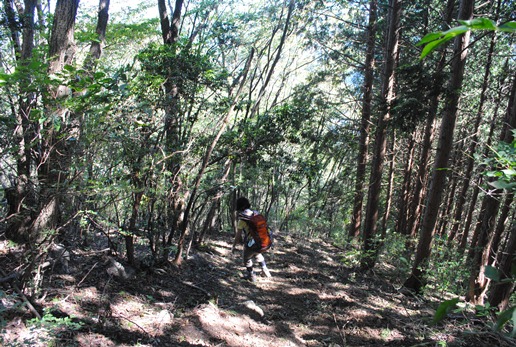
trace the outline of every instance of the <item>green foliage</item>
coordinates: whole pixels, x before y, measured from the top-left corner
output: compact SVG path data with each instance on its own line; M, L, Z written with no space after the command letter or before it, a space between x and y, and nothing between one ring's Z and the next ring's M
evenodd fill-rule
M445 31L433 32L426 35L421 39L417 45L420 46L424 45L420 58L421 59L425 58L431 52L445 43L454 38L471 30L496 31L511 33L516 33L516 22L508 22L501 25L497 26L495 22L486 18L477 18L472 20L459 20L460 26L457 26Z
M456 293L463 293L466 289L466 285L469 274L467 267L463 266L464 262L462 254L448 245L446 239L442 238L436 238L434 242L432 252L433 256L430 263L428 273L427 271L428 281L433 284L427 289L434 293L437 291L443 294L447 292Z
M494 325L494 329L497 331L501 331L505 325L506 326L510 321L512 324L512 331L508 334L515 339L516 335L516 306L513 306L508 309L502 312L501 312L497 315L497 319Z
M497 179L488 183L495 189L504 189L510 191L516 191L516 139L511 142L513 143L500 142L496 148L492 150L493 156L487 159L483 164L487 164L495 169L485 172L486 176ZM516 130L512 130L512 131L516 138Z
M76 321L72 318L67 316L68 317L59 318L54 316L51 309L44 309L44 314L41 319L36 318L28 320L27 325L31 327L32 330L41 330L37 335L41 341L48 341L48 336L55 338L59 338L62 334L80 330L83 326L83 323Z
M393 103L391 112L393 126L407 133L411 131L424 121L428 115L429 102L428 101L431 97L432 88L436 85L440 85L435 81L436 75L425 69L423 65L419 64L409 64L400 66L397 70L398 80L398 86L397 97Z
M439 305L433 318L433 324L436 324L440 322L451 312L456 308L459 301L459 298L452 298L454 299L447 300L443 302Z

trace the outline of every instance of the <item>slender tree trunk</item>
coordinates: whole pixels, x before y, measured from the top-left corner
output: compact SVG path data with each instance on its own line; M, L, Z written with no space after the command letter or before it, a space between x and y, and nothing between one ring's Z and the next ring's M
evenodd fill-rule
M495 189L487 193L484 198L484 208L479 218L480 223L476 231L478 236L478 240L475 246L471 248L468 258L473 267L471 273L468 292L465 299L476 304L483 304L484 296L489 284L489 280L484 275L485 266L489 264L490 256L497 216L503 193L502 189ZM515 139L512 130L516 128L516 78L513 78L511 93L511 97L507 109L507 116L504 128L501 133L500 139L510 144Z
M395 69L397 60L399 45L399 26L401 10L401 0L391 0L390 5L390 10L389 25L386 37L387 44L385 58L385 64L383 70L383 83L381 96L386 108L385 112L379 117L375 134L374 152L372 161L365 221L363 237L363 250L366 255L363 259L361 266L362 269L367 270L373 268L376 260L376 247L374 239L377 232L382 179L385 154L387 146L387 135L386 137L387 126L390 120L391 105L395 97Z
M443 47L441 51L441 55L435 71L433 89L431 96L428 116L426 121L421 153L418 163L418 169L416 177L413 198L409 207L409 216L407 226L407 233L412 237L416 235L419 228L422 211L422 203L426 194L427 183L428 179L428 165L432 145L434 138L436 118L439 106L439 97L440 99L443 80L443 75L442 71L446 63L446 51ZM453 0L448 0L444 19L445 27L450 23L452 19L455 1Z
M221 199L223 195L223 190L217 192L211 203L211 205L204 224L198 238L195 242L196 244L200 244L204 241L206 234L210 231L214 229L218 216L216 212L220 209L220 205ZM228 158L225 164L224 163L223 175L219 182L219 186L224 186L228 179L232 165L232 160Z
M430 184L424 217L422 223L417 251L412 269L411 276L405 281L404 286L409 289L419 292L424 285L427 263L430 258L433 239L439 207L444 189L450 152L453 145L453 136L457 115L458 106L460 98L460 92L464 76L464 71L470 34L468 32L456 38L455 42L454 53L455 56L452 62L452 74L448 94L446 99L439 141ZM459 19L468 20L472 18L474 4L474 0L462 0L460 10Z
M368 152L372 97L372 92L374 76L374 62L375 40L377 28L377 0L371 0L369 3L369 19L367 37L367 43L365 64L364 81L362 89L363 94L362 111L360 130L360 134L359 151L357 159L357 169L355 181L355 187L353 211L349 228L349 236L354 239L359 235L361 226L362 212L364 193L364 184L366 172L367 156Z
M410 186L414 163L415 141L417 130L415 130L411 135L408 141L408 146L407 153L406 164L403 171L404 175L401 191L398 208L398 215L396 227L396 230L401 233L406 234L407 229L408 215L408 211L407 207L409 203L410 199L410 194L411 188Z
M396 156L395 149L396 137L396 133L394 129L392 132L391 146L390 149L390 154L391 158L389 166L389 174L386 198L385 211L382 220L381 235L382 243L385 238L387 230L387 224L389 220L391 211L392 199L395 175L395 160Z
M455 148L454 154L450 162L450 176L447 185L451 187L446 191L447 195L446 201L442 206L440 214L438 218L439 222L436 228L437 233L442 236L445 236L448 223L453 210L454 203L456 195L456 190L458 182L459 169L461 166L461 161L459 158L459 153L462 153L464 143L460 141L460 145L456 150ZM459 139L463 137L459 135Z
M109 12L110 0L99 0L98 17L96 31L97 36L97 40L93 40L90 46L90 50L84 64L85 70L90 71L90 72L94 70L97 62L100 57L102 53L102 45L104 44L108 21L109 19Z
M458 231L462 216L462 212L466 201L467 192L470 188L471 178L475 162L474 156L476 152L478 140L478 133L480 124L483 117L484 110L484 105L487 97L486 93L489 82L490 73L492 62L492 57L496 41L496 35L493 35L489 46L482 87L480 95L480 99L477 113L473 129L473 135L470 139L468 151L467 150L468 157L465 171L463 175L462 188L458 196L457 204L456 203L452 229L449 236L449 242L452 242L455 238Z
M500 282L493 286L488 298L489 303L493 307L497 307L501 311L507 310L510 300L511 294L513 293L516 286L516 281L508 281ZM498 268L501 274L501 281L513 278L512 271L514 264L514 259L516 256L516 226L513 226L509 232L510 238Z
M465 250L468 242L470 229L477 230L476 225L472 229L471 226L473 220L477 202L480 191L480 186L483 180L482 176L479 176L475 185L472 195L470 199L470 203L465 223L463 229L463 233L459 245L459 250L462 254ZM486 141L486 145L484 151L484 156L488 156L493 139L496 123L500 101L500 96L495 103L495 108L493 113L493 117L491 121L490 130ZM478 237L473 234L473 241ZM499 94L501 94L501 87ZM482 211L484 207L482 207L481 210Z
M506 194L505 200L502 206L498 219L491 247L488 261L488 265L496 266L497 262L497 259L499 259L499 249L503 233L505 231L505 227L514 199L514 192L509 192L511 193Z

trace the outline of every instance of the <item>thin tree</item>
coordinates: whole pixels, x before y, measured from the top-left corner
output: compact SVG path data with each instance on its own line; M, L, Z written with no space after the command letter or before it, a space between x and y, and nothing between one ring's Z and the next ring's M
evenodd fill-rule
M423 137L423 141L421 145L421 151L419 155L418 165L413 192L412 199L409 205L409 211L406 230L401 232L411 236L415 236L419 227L420 218L422 211L422 202L426 194L426 190L428 177L428 168L430 157L432 144L434 140L436 119L439 107L439 102L442 92L442 71L446 63L446 51L443 46L440 53L440 57L435 69L434 78L434 83L432 87L431 97L429 101L429 111L426 119ZM448 0L445 11L444 26L448 26L452 19L455 0Z
M454 240L459 229L460 223L462 219L462 214L466 200L466 196L470 185L475 161L474 156L476 152L477 148L479 133L479 128L484 111L484 107L487 97L487 91L491 69L493 54L496 42L496 35L492 35L487 54L487 61L485 65L484 76L480 94L480 99L474 124L472 131L473 133L469 140L469 146L467 152L468 157L465 167L465 172L463 173L462 188L458 196L455 208L452 227L449 237L449 242ZM500 1L498 1L498 6L499 8Z
M374 69L375 60L374 55L376 42L377 20L377 0L371 0L369 3L369 20L367 30L367 41L366 56L364 66L364 82L362 88L363 97L362 106L362 111L360 127L360 131L359 150L357 158L357 166L355 182L355 188L353 210L349 227L349 235L352 239L359 236L361 225L364 194L364 184L366 173L367 158L368 154L370 123L373 91Z
M485 275L485 266L489 264L492 243L493 239L496 235L495 231L496 221L504 191L498 187L487 192L484 197L483 208L479 216L479 223L475 232L477 236L476 242L471 249L468 255L469 263L473 265L469 281L469 287L466 296L466 300L478 304L483 304L484 295L488 288L489 280ZM511 97L507 109L505 124L500 135L500 140L509 144L514 141L514 135L512 130L516 128L516 78L513 78L511 93Z
M366 255L363 259L361 266L364 270L371 269L374 265L376 258L372 253L376 253L376 246L374 240L378 227L380 198L384 161L387 145L387 126L391 118L391 105L395 98L395 69L397 61L399 45L401 2L400 0L391 0L389 8L389 23L386 35L386 41L385 60L383 68L381 98L385 109L379 117L377 123L375 133L374 151L372 160L365 220L363 236L363 250Z
M418 246L410 277L405 281L404 287L419 293L421 289L425 284L425 279L427 263L430 258L437 217L446 181L448 163L451 151L453 147L453 136L458 110L458 106L460 99L460 93L464 76L464 71L470 34L468 32L455 38L454 47L454 57L452 61L451 79L449 85L443 113L440 135L433 168L431 181L427 199L425 212L421 227ZM459 19L467 20L472 18L474 4L474 0L462 0L459 12Z

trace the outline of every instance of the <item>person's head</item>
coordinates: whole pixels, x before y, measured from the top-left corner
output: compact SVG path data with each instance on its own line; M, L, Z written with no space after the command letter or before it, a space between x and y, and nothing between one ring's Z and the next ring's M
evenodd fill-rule
M237 199L236 204L236 210L239 211L243 211L250 208L250 203L248 199L244 197L241 197Z

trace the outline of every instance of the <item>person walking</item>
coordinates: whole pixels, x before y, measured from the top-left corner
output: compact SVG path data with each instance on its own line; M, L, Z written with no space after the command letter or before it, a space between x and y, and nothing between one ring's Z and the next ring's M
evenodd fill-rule
M256 275L253 269L253 261L258 263L261 266L262 274L270 279L271 273L267 267L263 252L267 251L271 245L270 235L268 233L266 222L264 217L257 211L251 210L251 206L249 200L244 197L239 197L236 202L236 208L238 215L237 233L236 233L232 248L232 253L234 253L237 244L243 242L243 257L244 265L246 269L246 273L244 277L252 282L256 282ZM260 241L259 234L267 234L264 240ZM265 231L261 232L264 227ZM258 223L254 222L258 219Z

